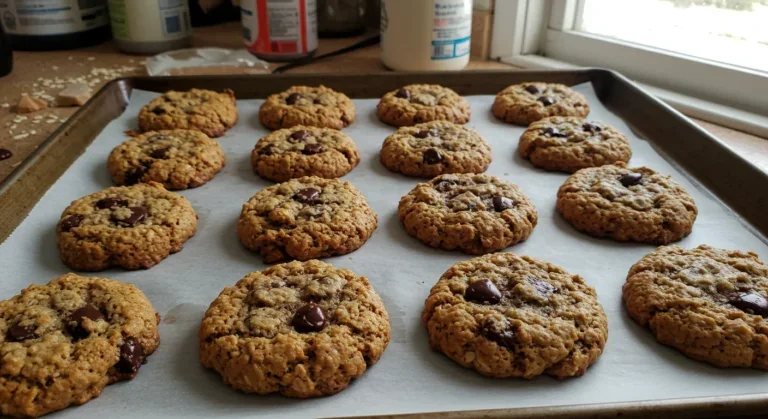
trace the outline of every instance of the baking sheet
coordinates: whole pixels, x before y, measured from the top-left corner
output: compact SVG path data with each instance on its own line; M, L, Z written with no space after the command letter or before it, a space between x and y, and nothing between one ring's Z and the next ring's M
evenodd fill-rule
M615 402L757 393L765 389L766 374L758 371L717 369L689 359L655 342L650 332L636 325L623 311L620 291L629 267L654 247L601 240L578 233L555 212L555 194L568 175L537 170L515 152L522 128L497 122L490 113L493 96L468 96L474 114L468 126L478 131L491 145L494 159L487 173L518 184L539 210L539 223L528 240L506 250L547 260L583 276L596 290L609 319L609 338L603 354L583 377L560 381L544 376L533 380L485 378L430 349L419 315L430 288L450 265L470 257L465 254L432 249L407 235L397 219L397 202L421 180L389 172L377 161L381 143L394 129L379 122L374 114L378 99L355 100L359 119L344 131L354 139L361 153L361 164L344 178L361 189L379 216L379 227L366 245L352 254L325 260L368 277L383 299L391 317L392 341L379 362L340 394L325 398L304 400L240 394L222 383L219 374L203 368L198 361L197 328L205 309L224 287L233 284L247 273L265 268L259 257L242 247L236 236L236 224L242 204L257 191L270 184L252 173L249 154L258 139L269 132L259 124L257 112L262 100L239 100L240 123L219 140L228 158L227 167L210 182L200 188L179 192L190 200L200 217L197 235L186 243L185 248L150 270L129 272L114 270L94 274L137 284L147 295L163 318L160 328L162 344L134 380L107 387L100 397L81 407L58 412L54 417L320 417L488 409ZM108 125L88 149L50 189L18 229L0 248L0 298L9 298L31 283L43 283L70 270L58 259L54 229L62 211L73 200L111 185L105 161L112 148L125 140L124 130L135 128L138 109L158 94L134 90L127 112ZM645 165L671 175L692 194L700 211L692 234L678 244L689 248L701 244L755 251L768 261L768 247L723 206L693 185L598 101L590 84L575 87L590 100L590 118L608 123L630 136L634 155L631 166Z

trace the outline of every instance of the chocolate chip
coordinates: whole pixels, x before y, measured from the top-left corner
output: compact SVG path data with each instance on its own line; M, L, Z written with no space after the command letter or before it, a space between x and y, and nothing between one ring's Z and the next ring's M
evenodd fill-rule
M145 219L148 214L148 210L143 207L130 207L131 214L126 218L118 221L125 224L129 226L133 226L139 223Z
M273 145L271 144L269 144L259 150L258 153L260 155L272 155L274 151Z
M587 122L582 125L582 129L585 131L590 132L599 132L603 130L603 128L599 125L592 123Z
M542 132L546 135L552 137L564 138L568 136L566 135L561 132L555 127L548 127Z
M73 228L78 227L83 220L84 216L76 214L70 215L66 217L61 221L60 226L62 232L68 232Z
M129 336L121 346L119 352L119 360L115 366L117 371L123 374L135 374L139 369L142 364L143 358L142 360L143 351L139 342Z
M507 209L512 208L515 204L513 200L506 197L500 196L495 196L492 200L493 205L495 212L501 212Z
M26 340L31 339L36 337L35 332L36 328L33 326L26 326L16 325L9 328L7 335L7 339L10 341L19 342Z
M104 320L105 318L103 314L96 308L90 305L86 305L72 313L68 321L67 326L70 333L76 340L86 339L91 333L83 327L83 319L87 318L93 321Z
M551 105L555 103L555 99L549 96L542 96L544 97L539 97L537 100L546 106L547 106Z
M516 335L514 331L510 327L500 332L495 330L488 325L482 328L482 334L488 339L495 342L501 346L509 349L513 348L516 342Z
M768 300L761 295L753 292L743 292L734 294L729 297L729 303L739 309L746 312L764 317L768 317Z
M125 200L114 198L105 198L96 202L96 207L100 209L112 209L116 207L124 207L128 205L128 202Z
M400 88L397 92L396 91L395 97L410 100L411 96L411 94L409 90Z
M138 166L140 167L135 167L128 171L125 176L125 184L132 185L140 182L147 170L145 166Z
M150 157L157 159L165 159L170 147L166 147L158 149L157 149L153 151L150 153Z
M301 152L306 155L313 155L319 153L323 151L323 146L320 144L314 143L316 144L306 144Z
M538 88L534 85L528 85L523 89L529 93L534 94L534 95L539 93L540 92Z
M309 137L310 135L307 131L303 130L299 130L292 133L289 138L292 140L301 141L302 141Z
M439 163L443 161L443 157L441 153L437 150L432 147L424 152L423 157L423 162L426 164L435 164Z
M0 161L8 159L13 156L13 153L9 150L4 148L0 148Z
M312 204L316 203L320 195L320 191L316 189L312 188L307 188L297 191L293 198L297 201L308 204Z
M623 186L627 187L639 184L642 178L642 173L638 173L630 172L631 173L624 174L619 180Z
M327 322L326 316L320 307L313 303L310 303L298 309L293 318L291 324L294 329L300 333L307 333L320 331L326 326Z
M152 109L152 113L156 114L157 115L162 115L166 113L166 111L165 109L160 107L157 107Z
M426 138L432 136L436 137L439 136L437 130L431 129L429 130L422 130L413 135L418 138Z
M495 304L501 301L502 295L500 291L492 281L488 279L483 279L472 283L468 286L465 292L465 299L475 301L481 303L486 303Z
M293 105L297 103L302 97L302 95L298 93L292 93L288 95L286 99L286 103L289 105Z
M536 291L538 293L545 296L553 293L557 292L557 288L545 281L541 279L537 278L528 278L527 280L532 286Z
M453 180L441 180L435 184L434 183L434 187L437 191L442 192L446 192L454 188L454 187L459 184L455 181Z
M322 102L319 98L315 98L314 100L313 98L313 104L322 104Z

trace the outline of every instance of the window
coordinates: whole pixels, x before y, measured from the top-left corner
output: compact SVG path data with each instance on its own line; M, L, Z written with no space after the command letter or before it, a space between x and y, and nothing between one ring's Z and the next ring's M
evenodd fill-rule
M577 65L611 68L637 80L666 89L763 115L768 115L768 0L496 0L492 54L506 61L519 64L524 57L541 56Z
M692 56L760 71L768 73L768 0L603 0L585 0L575 26L575 30L645 45Z

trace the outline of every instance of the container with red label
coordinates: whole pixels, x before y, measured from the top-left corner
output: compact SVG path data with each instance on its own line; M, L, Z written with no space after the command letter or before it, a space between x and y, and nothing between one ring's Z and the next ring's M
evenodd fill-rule
M317 5L316 0L241 0L241 8L244 40L248 50L259 58L270 61L290 61L313 55L317 48Z

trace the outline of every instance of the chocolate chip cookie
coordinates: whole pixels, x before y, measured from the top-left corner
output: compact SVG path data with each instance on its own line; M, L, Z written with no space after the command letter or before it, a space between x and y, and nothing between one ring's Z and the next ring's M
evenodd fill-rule
M141 182L155 181L172 190L179 190L201 186L210 180L222 169L226 162L226 158L218 143L199 131L178 129L174 130L151 131L138 135L117 147L110 153L107 164L108 170L114 182L119 185L131 185Z
M460 125L445 121L434 121L409 127L402 127L384 141L380 155L381 163L390 170L411 176L426 177L432 178L437 175L451 173L481 173L485 171L491 162L491 148L481 136L475 131Z
M628 162L632 154L629 141L625 135L605 123L594 121L588 121L578 117L547 117L531 124L521 137L518 146L518 150L522 157L529 160L536 166L546 170L573 173L581 169L589 167L595 167L618 162Z
M687 250L677 246L660 247L644 257L630 269L623 290L624 302L631 318L641 325L649 327L659 342L677 349L688 357L720 367L741 367L768 370L768 267L755 253L720 249L704 245Z
M337 178L343 176L356 167L360 160L360 154L352 139L340 131L329 128L321 128L302 126L297 126L292 128L277 130L259 140L251 154L251 162L253 170L263 178L279 182L304 176L316 176L324 178Z
M184 242L195 234L197 226L197 216L188 200L182 196L166 190L160 183L150 182L133 186L111 187L74 201L63 213L56 227L57 244L62 261L73 269L85 271L98 271L114 266L130 269L149 269L171 254L181 250Z
M311 176L291 180L264 189L258 192L243 206L237 228L238 236L245 247L260 254L267 264L289 259L305 260L347 254L360 248L368 239L376 228L378 221L376 213L371 209L362 193L348 182Z
M498 93L492 106L492 112L498 118L508 123L525 126L547 117L556 116L572 116L584 118L589 114L589 107L585 97L562 84L534 82L529 82L510 86Z
M390 335L389 317L382 301L366 278L317 260L304 262L295 261L271 267L262 272L253 272L242 279L234 286L225 288L206 312L199 331L200 359L205 367L214 369L221 374L225 383L240 391L261 394L279 393L291 397L304 398L335 394L345 389L352 379L358 378L377 361L389 343Z
M300 125L335 129L339 130L352 124L356 117L356 109L350 98L343 94L321 85L320 87L294 86L283 92L269 96L261 106L259 112L259 119L264 126L272 130L283 128L288 128Z
M191 129L200 131L211 137L222 137L228 129L235 125L238 119L235 96L233 90L225 89L223 93L200 89L192 89L184 92L169 91L153 100L142 108L138 116L139 128L143 131L151 131L171 129Z
M533 203L521 192L517 186L492 176L477 174L448 174L438 176L428 182L419 184L400 200L398 211L399 218L409 235L418 239L430 246L450 250L458 249L469 254L481 254L495 252L522 241L528 237L537 223L538 215Z
M607 319L594 290L579 276L547 262L511 253L497 253L459 262L446 271L431 291L422 313L422 319L428 330L431 346L466 368L471 368L486 376L502 378L521 377L528 379L544 374L560 379L583 375L588 367L600 356L607 340Z
M690 234L698 211L693 199L683 187L666 175L659 174L647 167L627 168L623 162L612 165L583 169L570 176L560 188L557 195L557 211L577 229L596 237L606 237L619 241L631 241L663 245L680 240Z
M397 90L386 93L381 99L377 107L377 116L384 123L395 126L410 126L425 122L443 120L463 125L469 121L471 114L470 106L468 102L451 89L439 85L419 84L405 85Z
M0 353L2 373L0 377L0 411L4 416L25 417L36 417L74 405L83 404L100 395L106 385L134 378L145 361L159 346L158 324L159 318L150 302L141 291L132 285L108 279L67 274L53 280L46 285L32 285L13 298L0 302Z

